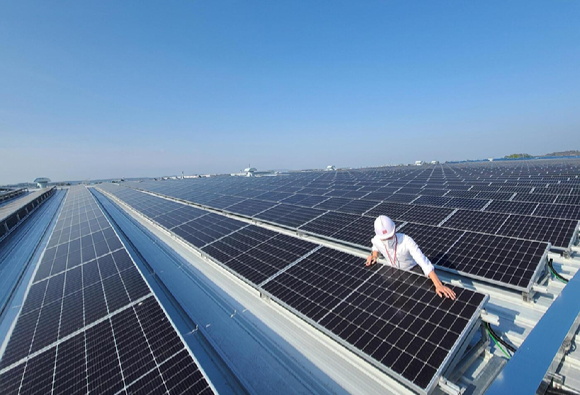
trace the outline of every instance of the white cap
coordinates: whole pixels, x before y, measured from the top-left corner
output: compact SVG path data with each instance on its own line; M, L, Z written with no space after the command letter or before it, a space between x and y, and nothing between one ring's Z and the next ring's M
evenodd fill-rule
M379 239L383 240L391 238L395 233L395 223L388 217L384 215L380 215L382 216L377 217L374 223L375 232Z

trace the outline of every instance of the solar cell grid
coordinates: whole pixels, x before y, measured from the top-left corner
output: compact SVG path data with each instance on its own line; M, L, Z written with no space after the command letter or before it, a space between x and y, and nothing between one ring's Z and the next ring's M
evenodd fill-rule
M465 210L458 210L446 221L443 226L446 227L463 230L486 233L495 234L509 217L508 214L485 212Z
M232 196L221 196L214 199L210 200L205 203L207 206L220 209L224 209L228 207L241 202L245 200L245 198L238 197Z
M420 196L419 198L413 201L413 204L422 205L437 206L441 207L445 205L447 203L453 199L448 197L432 196Z
M442 221L447 217L453 213L454 209L436 207L422 206L417 206L413 205L411 209L398 217L399 220L421 223L430 225L434 225L438 224Z
M463 235L464 231L462 231L413 223L407 223L400 232L411 237L417 244L425 256L434 264L444 257L445 254L454 243Z
M317 247L317 245L304 240L269 231L267 236L259 240L253 239L251 232L263 235L263 229L250 224L250 226L205 247L201 250L213 258L250 282L257 285L302 256Z
M578 225L578 221L559 219L538 217L515 215L511 215L499 230L497 234L530 240L534 240L551 243L553 247L568 248L570 243L574 237L574 233Z
M421 192L420 195L427 196L442 196L449 192L445 189L424 188Z
M493 200L483 211L490 212L495 212L513 214L531 215L537 207L537 203L507 201L506 201Z
M556 200L556 195L533 194L527 193L518 193L513 197L512 201L530 202L541 203L552 203Z
M580 205L551 204L546 204L540 203L537 207L533 214L535 216L576 220L580 220Z
M360 216L350 214L334 212L328 212L306 224L298 228L301 230L324 236L331 236L343 228L360 218Z
M369 200L382 201L392 196L394 194L390 192L369 192L365 197L365 199Z
M377 201L363 200L354 200L340 207L337 211L354 214L362 214L367 211L371 209L377 205Z
M361 258L323 247L265 284L264 289L276 298L320 325L344 341L346 345L358 350L391 374L399 375L420 389L426 390L434 380L436 373L453 347L465 333L474 315L481 307L485 299L483 295L457 288L458 300L454 302L439 299L434 293L428 279L422 276L379 265L366 269Z
M546 243L541 243L476 233L466 232L451 248L443 258L436 263L440 267L456 270L465 274L499 282L523 289L529 289L534 274L539 265L547 247Z
M370 270L365 268L361 258L339 252L326 247L323 247L262 286L265 290L272 295L315 321L320 319L340 303L340 301L372 275L376 269Z
M479 210L483 208L489 201L484 199L469 199L456 197L444 205L444 207L455 208L467 209L474 210Z
M412 205L399 203L388 202L384 202L376 206L372 209L364 213L365 216L369 216L375 218L381 215L386 215L393 219L397 219L401 217L405 213L412 209L413 207Z
M151 347L160 336L166 337L162 347L166 348L172 342L180 347L176 351L185 350L185 346L148 287L143 278L124 248L117 250L32 284L0 360L0 393L50 393L52 389L58 393L116 392L128 387L142 375L159 368L160 358L154 360ZM72 187L69 192L60 217L65 221L71 217L71 211L84 209L83 201L94 202L93 196L83 187ZM84 239L85 248L112 239L102 232L100 237L89 236L92 240ZM154 327L154 332L146 330L148 316L139 312L144 309L156 312L158 320L148 327ZM191 364L189 372L180 372L178 377L201 375L192 357L188 354ZM60 254L55 246L52 253L49 248L44 256L68 256L69 248ZM202 374L201 389L211 389ZM108 228L110 234L115 235L113 228ZM35 357L29 355L39 351ZM117 238L118 246L123 246Z
M407 194L401 194L397 193L383 200L388 201L395 202L408 203L417 198L417 195Z
M580 196L573 196L559 195L554 203L558 204L579 205L580 205Z
M332 197L325 201L314 206L314 208L324 210L336 211L337 210L343 206L353 201L352 199L342 198L338 198Z
M459 298L454 302L437 298L428 279L385 266L378 273L356 290L320 322L320 324L382 365L423 389L429 387L447 356L451 353L451 349L466 331L474 313L481 307L485 296L458 288L454 288Z
M274 206L279 203L269 201L254 199L248 199L246 200L228 207L227 210L228 211L238 214L250 216L253 216Z

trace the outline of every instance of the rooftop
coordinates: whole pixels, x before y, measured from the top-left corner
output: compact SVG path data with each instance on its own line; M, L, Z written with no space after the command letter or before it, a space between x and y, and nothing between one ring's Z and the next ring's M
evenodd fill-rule
M120 388L137 388L139 382L156 382L153 373L131 373L135 369L129 361L136 347L119 348L125 333L150 337L142 322L139 304L149 297L159 304L172 325L159 333L176 333L208 384L201 389L221 393L427 393L505 393L528 367L527 385L544 392L548 389L580 390L578 356L573 340L578 326L578 307L569 302L579 290L575 275L580 265L578 242L580 190L580 161L576 160L471 163L293 173L280 177L249 178L225 177L120 183L62 189L47 201L53 203L24 221L0 247L0 254L10 247L37 252L25 259L0 255L0 267L15 267L5 286L11 289L1 317L0 382L9 384L8 377L28 382L27 372L37 361L53 357L52 378L59 375L59 350L81 336L86 342L105 321L110 322L121 373ZM436 267L440 278L459 294L456 302L438 299L424 276L391 268L385 262L370 269L363 267L373 232L372 222L378 214L390 215L402 233L410 235ZM82 272L85 316L88 306L87 281L102 281L105 314L63 333L74 313L66 308L68 282ZM47 325L46 338L23 338L22 322L36 312L37 332ZM142 329L121 329L116 322L129 310L134 311ZM59 280L62 308L53 314L48 296ZM41 231L31 235L25 227L42 214ZM45 283L38 309L31 308L38 286ZM143 280L148 288L135 296L132 289ZM96 376L77 376L90 386ZM119 286L128 293L122 299L114 289ZM162 377L171 371L158 364ZM121 250L130 260L118 260ZM90 361L90 351L78 354ZM97 278L87 277L94 268ZM26 344L28 352L17 351Z

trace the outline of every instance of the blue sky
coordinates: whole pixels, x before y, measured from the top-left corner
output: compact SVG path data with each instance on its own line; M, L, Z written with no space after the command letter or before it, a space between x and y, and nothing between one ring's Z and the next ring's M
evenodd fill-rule
M349 1L255 1L117 1L1 2L0 7L0 157L0 184L31 180L42 175L57 180L144 176L185 173L232 172L251 164L260 169L298 169L334 165L356 167L437 159L441 161L499 156L516 152L539 153L580 148L580 2L576 1Z

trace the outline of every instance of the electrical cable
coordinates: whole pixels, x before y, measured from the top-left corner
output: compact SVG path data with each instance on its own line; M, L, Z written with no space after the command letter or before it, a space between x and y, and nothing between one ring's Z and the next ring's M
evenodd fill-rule
M496 340L507 348L510 352L514 353L518 350L517 349L499 337L496 332L492 329L489 323L486 323L486 327L490 335Z
M553 259L549 259L548 262L548 266L553 275L559 280L564 283L568 283L569 280L565 278L558 273L557 273L553 267Z
M491 333L488 328L487 331L490 337L498 348L505 354L508 359L511 359L511 356L503 349L499 343Z

